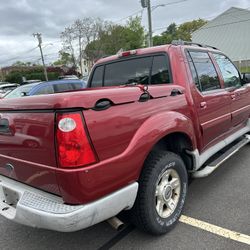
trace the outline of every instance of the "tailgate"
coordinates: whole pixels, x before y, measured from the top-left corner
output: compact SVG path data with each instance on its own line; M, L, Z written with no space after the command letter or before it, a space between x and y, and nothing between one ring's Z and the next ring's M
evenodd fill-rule
M58 186L56 181L55 170L56 165L54 141L54 124L55 114L51 111L38 112L32 111L7 111L1 112L0 110L0 174L41 189L52 193L59 194Z

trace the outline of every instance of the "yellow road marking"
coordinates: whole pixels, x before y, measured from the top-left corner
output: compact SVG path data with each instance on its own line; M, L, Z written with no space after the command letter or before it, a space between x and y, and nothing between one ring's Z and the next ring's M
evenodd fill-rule
M250 245L250 236L233 231L217 226L211 224L203 221L199 220L183 215L182 215L179 220L181 222L192 226L209 232L226 238L243 243Z

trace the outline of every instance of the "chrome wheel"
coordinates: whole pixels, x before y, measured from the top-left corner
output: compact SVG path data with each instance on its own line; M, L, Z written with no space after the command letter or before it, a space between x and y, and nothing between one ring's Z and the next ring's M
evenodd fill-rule
M181 186L180 178L177 172L173 169L168 169L162 174L158 180L156 187L155 193L156 203L156 210L159 216L163 218L168 218L175 210L178 204L180 198Z

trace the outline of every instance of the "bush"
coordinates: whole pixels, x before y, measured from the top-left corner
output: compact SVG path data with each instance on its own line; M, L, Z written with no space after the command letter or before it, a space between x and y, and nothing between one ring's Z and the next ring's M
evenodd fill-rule
M5 80L12 83L22 83L22 77L24 77L28 80L40 80L45 81L45 78L43 70L41 71L40 72L36 70L35 72L19 72L21 71L12 72L6 76ZM58 79L58 78L60 74L59 72L48 72L48 79L50 80L54 80Z
M22 82L22 78L23 74L20 72L13 72L9 74L8 74L5 79L5 81L12 83L20 83Z

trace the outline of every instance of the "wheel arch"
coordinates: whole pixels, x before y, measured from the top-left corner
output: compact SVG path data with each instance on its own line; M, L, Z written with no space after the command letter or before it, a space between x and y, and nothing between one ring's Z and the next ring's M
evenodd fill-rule
M143 168L145 162L150 153L154 150L166 150L180 155L184 162L188 170L192 170L193 161L192 157L185 150L191 151L195 150L197 147L195 134L192 120L186 116L178 112L172 111L161 113L152 117L145 122L137 132L130 145L129 151L132 151L134 145L138 150L138 151L145 150L143 153L139 152L138 153L143 156L142 166L138 170L137 176L139 177ZM146 144L145 141L145 137L146 138Z
M186 167L188 171L193 169L192 168L193 164L193 160L192 156L187 153L187 151L191 151L193 150L193 146L191 138L185 133L181 132L175 132L168 134L159 140L153 147L150 152L159 150L160 151L167 151L172 152L180 156L184 162Z

